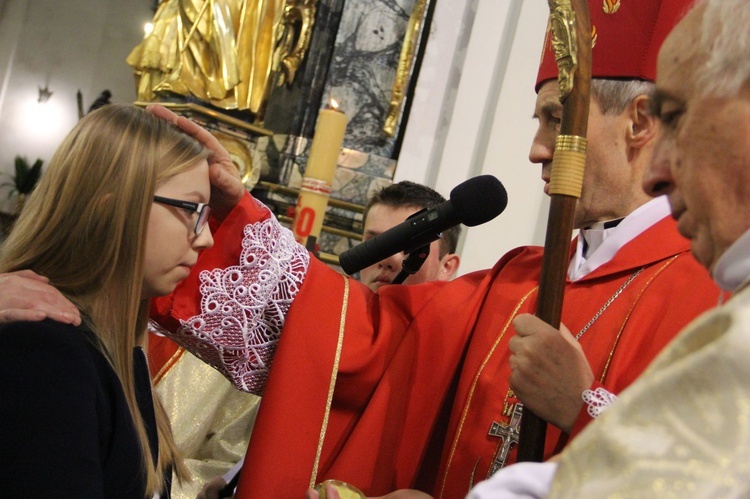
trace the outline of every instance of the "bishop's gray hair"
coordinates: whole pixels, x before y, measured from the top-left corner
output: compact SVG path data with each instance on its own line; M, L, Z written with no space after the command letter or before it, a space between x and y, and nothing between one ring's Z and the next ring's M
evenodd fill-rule
M708 59L698 78L698 82L704 94L722 97L736 96L743 86L750 82L750 2L746 0L702 0L705 10L701 30L701 50L708 55Z
M655 83L644 80L632 80L626 79L620 80L614 79L592 78L591 83L591 91L592 95L597 101L603 114L618 116L631 104L631 102L640 95L645 95L652 99L655 95Z

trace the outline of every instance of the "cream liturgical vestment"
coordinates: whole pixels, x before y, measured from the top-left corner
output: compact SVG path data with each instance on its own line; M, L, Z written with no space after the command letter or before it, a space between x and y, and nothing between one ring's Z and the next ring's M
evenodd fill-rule
M583 432L563 453L550 497L698 497L709 498L748 497L750 493L750 290L746 287L722 307L705 314L688 327L654 362L628 390L624 391L614 405Z
M750 498L750 288L746 288L724 306L703 315L683 332L595 423L588 426L562 453L556 474L554 463L523 463L509 467L473 489L469 499L568 498ZM550 491L549 480L555 474Z
M260 397L236 389L224 376L207 364L165 338L149 333L149 361L156 392L169 416L175 441L193 480L180 483L173 479L172 499L194 499L206 482L225 473L244 456L260 402Z

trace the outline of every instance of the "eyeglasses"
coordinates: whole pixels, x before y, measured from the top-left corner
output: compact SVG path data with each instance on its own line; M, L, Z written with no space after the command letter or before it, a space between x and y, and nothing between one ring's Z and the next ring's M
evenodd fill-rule
M177 207L189 211L199 213L194 228L195 235L200 235L207 224L211 210L208 204L204 203L197 203L158 196L154 196L154 201L159 203Z

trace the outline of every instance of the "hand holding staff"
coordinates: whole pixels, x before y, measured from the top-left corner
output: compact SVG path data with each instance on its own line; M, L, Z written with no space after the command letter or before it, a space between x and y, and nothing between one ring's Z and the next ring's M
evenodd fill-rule
M550 186L551 199L540 282L536 316L556 328L560 326L564 290L575 207L581 191L585 163L591 69L591 31L587 0L548 0L550 11L549 29L552 35L552 45L559 70L558 81L563 112L560 134L557 139L552 166ZM518 461L542 461L544 449L547 423L526 409L522 417L518 454Z

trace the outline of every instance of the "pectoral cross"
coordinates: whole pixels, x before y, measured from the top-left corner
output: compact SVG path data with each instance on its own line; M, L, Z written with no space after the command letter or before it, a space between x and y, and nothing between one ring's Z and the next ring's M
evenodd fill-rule
M510 422L506 424L501 422L497 422L493 421L488 434L494 437L498 437L502 439L502 445L498 450L494 457L488 473L488 477L492 475L506 465L508 457L513 446L519 442L520 428L521 419L523 411L523 405L517 402L511 406L506 406L502 414L511 416Z

